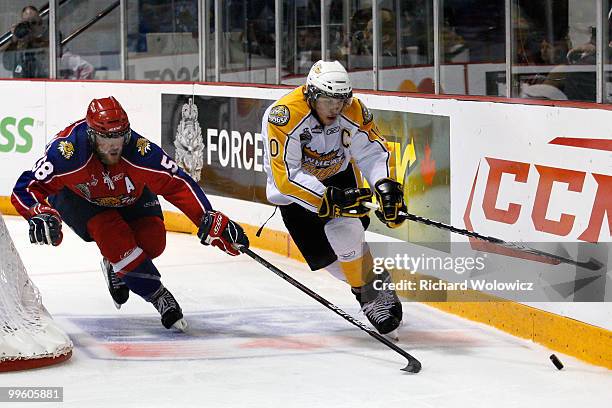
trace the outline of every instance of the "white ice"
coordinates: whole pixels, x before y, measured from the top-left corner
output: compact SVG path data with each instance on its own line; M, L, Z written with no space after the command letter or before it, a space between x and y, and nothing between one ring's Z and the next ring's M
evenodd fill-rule
M133 295L119 312L115 309L98 266L100 257L96 245L84 243L66 228L63 244L57 248L29 244L26 221L16 217L4 217L31 278L40 289L45 306L75 342L73 358L62 365L35 370L0 374L0 386L64 386L64 402L52 406L71 407L398 407L528 407L612 407L612 372L555 352L566 366L559 372L549 361L551 350L491 328L447 314L419 303L404 303L404 325L400 331L400 346L423 362L423 371L413 376L399 370L406 365L404 359L244 255L234 259L213 248L201 246L195 236L169 233L166 252L155 261L164 283L180 302L191 329L187 334L172 333L162 327L154 307ZM302 264L271 253L253 250L349 313L358 315L358 306L347 286L323 272L311 272Z

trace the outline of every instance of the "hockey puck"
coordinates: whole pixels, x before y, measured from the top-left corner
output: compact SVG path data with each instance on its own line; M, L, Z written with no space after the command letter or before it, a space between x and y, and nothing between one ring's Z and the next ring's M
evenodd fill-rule
M558 370L564 369L563 368L564 366L555 354L551 354L549 358Z

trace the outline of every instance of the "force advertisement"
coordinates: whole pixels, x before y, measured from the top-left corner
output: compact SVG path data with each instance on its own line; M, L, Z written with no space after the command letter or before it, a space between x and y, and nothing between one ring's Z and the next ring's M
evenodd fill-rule
M264 147L261 132L261 120L266 109L273 101L269 100L211 96L162 94L162 148L176 159L177 163L203 187L206 193L266 204L266 175L263 168ZM440 116L389 111L371 110L391 153L391 172L404 186L405 196L409 211L446 223L450 222L450 189L449 118ZM447 232L405 222L400 228L392 230L383 225L372 213L369 230L406 241L438 243L450 241Z

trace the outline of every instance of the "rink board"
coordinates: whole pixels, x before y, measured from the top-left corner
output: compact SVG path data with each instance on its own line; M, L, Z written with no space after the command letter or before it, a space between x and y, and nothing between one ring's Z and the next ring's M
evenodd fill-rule
M591 105L592 109L568 106L535 106L496 102L365 94L358 94L367 106L381 117L381 111L447 118L449 125L449 168L446 177L450 194L447 219L441 214L428 215L456 226L507 240L559 242L582 241L610 241L612 217L608 217L612 155L612 132L608 127L612 113L603 106ZM18 175L33 164L52 135L83 115L90 98L112 94L120 100L129 113L132 127L156 143L172 137L163 124L163 95L192 95L212 97L272 101L287 92L287 88L222 86L199 84L33 81L0 81L0 88L4 95L28 94L27 98L4 98L0 103L0 151L3 167L0 177L0 196L8 196ZM535 304L538 308L508 303L493 310L483 302L472 304L443 303L438 306L446 310L500 327L514 334L546 343L560 341L554 334L575 333L573 329L559 330L559 325L566 326L575 319L592 326L596 333L593 342L609 350L612 313L607 304L545 303ZM249 203L249 211L244 211L244 201L218 195L211 197L213 204L248 225L250 235L272 212L272 207L263 203ZM300 258L278 216L268 223L265 233L254 244L293 257ZM399 165L421 171L425 148L415 150L416 157L410 155L410 130L400 147ZM414 192L409 198L433 196L427 184L420 182L421 192ZM231 134L231 123L220 119L217 130L225 129ZM170 229L183 230L181 215L174 218L178 226ZM602 274L600 283L609 287L610 278ZM562 350L570 354L582 354L587 347L580 347L580 351ZM611 294L604 290L600 301L609 301ZM433 133L432 143L439 142L438 131ZM604 362L612 359L595 351ZM460 242L464 238L452 235L451 240ZM535 326L541 327L544 333L536 333ZM231 174L232 162L225 166ZM439 180L429 186L443 185ZM166 209L173 210L171 205L164 203ZM252 128L253 135L261 130Z

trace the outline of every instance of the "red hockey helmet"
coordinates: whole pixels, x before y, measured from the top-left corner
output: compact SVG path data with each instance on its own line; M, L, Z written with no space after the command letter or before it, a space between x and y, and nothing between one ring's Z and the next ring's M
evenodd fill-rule
M88 133L92 142L96 141L94 137L113 138L123 137L126 144L128 143L131 135L130 126L127 114L118 101L112 96L105 98L93 99L90 103L87 110L86 120L88 127Z

